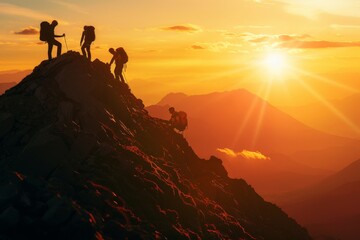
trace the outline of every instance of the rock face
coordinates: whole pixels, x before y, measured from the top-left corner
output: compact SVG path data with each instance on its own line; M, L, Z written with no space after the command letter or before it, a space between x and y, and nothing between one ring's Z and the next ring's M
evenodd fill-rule
M228 178L220 160L213 157L206 161L197 157L182 135L177 134L163 121L150 117L144 109L142 102L133 95L127 85L119 83L114 79L106 65L98 60L90 63L78 53L69 52L51 62L45 61L20 83L0 97L0 239L230 239L284 239L301 240L310 239L308 232L274 205L264 201L244 180Z

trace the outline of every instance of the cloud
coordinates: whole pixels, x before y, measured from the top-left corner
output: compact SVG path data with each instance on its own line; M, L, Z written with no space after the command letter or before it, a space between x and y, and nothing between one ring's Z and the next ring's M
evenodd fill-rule
M302 35L294 34L282 34L278 35L264 34L256 34L247 32L237 35L245 41L253 43L265 43L270 44L278 42L286 42L290 41L301 40L309 38L311 38L311 36L307 34L300 34Z
M240 44L223 41L218 41L220 42L199 43L197 43L191 46L192 49L195 50L207 50L215 52L222 52L226 50L228 51L235 52L241 52L241 49L242 45Z
M282 34L278 35L258 34L250 33L246 32L238 35L239 37L248 42L254 44L268 45L274 48L278 48L301 49L312 49L329 48L352 47L360 47L360 42L338 42L334 41L318 40L310 41L312 36L305 34Z
M342 42L322 41L291 41L289 42L284 42L277 45L277 47L282 48L288 48L307 49L327 48L332 48L351 47L358 47L360 46L360 42Z
M207 49L205 47L198 45L192 45L191 48L197 50L202 50Z
M330 25L331 28L336 29L360 29L360 25L345 25L337 24L334 24Z
M39 29L38 29L34 27L30 26L28 27L23 29L17 32L14 32L14 34L23 35L37 35L39 33Z
M282 3L285 10L292 14L304 16L308 18L316 18L320 15L324 13L341 16L359 17L360 1L356 0L331 1L317 0L318 1L312 0L278 0L278 2ZM270 2L273 0L268 0L266 1Z
M77 12L83 14L90 14L82 9L84 8L82 7L81 7L75 4L61 1L55 0L52 1L52 2L59 5L64 7L72 11Z
M270 157L268 157L258 151L254 152L255 151L244 150L240 152L235 152L234 150L227 148L218 148L217 151L218 151L227 155L227 156L235 158L236 157L240 157L251 160L270 160Z
M199 27L195 25L189 24L185 24L187 25L177 25L165 27L160 28L161 30L165 31L169 31L186 32L190 33L199 32L203 30Z
M0 14L7 15L18 16L30 18L39 20L48 19L52 19L53 17L49 15L39 12L26 8L25 8L11 4L5 3L0 3Z

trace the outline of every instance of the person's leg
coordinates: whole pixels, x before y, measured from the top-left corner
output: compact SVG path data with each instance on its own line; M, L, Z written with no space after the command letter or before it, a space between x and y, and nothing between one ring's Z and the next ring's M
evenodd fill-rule
M90 49L90 45L89 43L86 47L87 52L89 61L91 61L91 54Z
M48 42L48 59L51 60L52 58L52 52L53 46L52 42Z
M122 82L125 83L125 80L122 73L123 71L123 63L120 67L119 65L119 75Z
M116 66L114 70L116 80L119 80L119 77L121 73L120 68L119 66Z
M62 45L59 41L55 40L54 39L53 44L57 46L57 57L59 57L61 55Z
M84 43L81 48L81 49L83 56L87 57L85 50L85 43Z

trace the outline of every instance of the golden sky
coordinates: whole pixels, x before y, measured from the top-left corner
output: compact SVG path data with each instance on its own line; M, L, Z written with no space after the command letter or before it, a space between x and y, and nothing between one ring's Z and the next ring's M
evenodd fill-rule
M316 101L320 98L332 99L358 93L360 86L360 1L356 0L228 0L137 0L125 1L119 0L87 1L33 0L29 1L17 0L6 1L2 0L0 4L0 71L19 69L31 69L47 57L47 45L40 44L38 30L41 21L57 19L59 24L55 30L57 34L65 33L69 50L80 51L80 39L83 25L93 25L96 29L96 40L92 46L92 56L106 62L112 57L107 51L109 47L123 46L128 51L129 61L125 75L134 93L148 104L154 103L169 92L184 92L190 94L195 94L244 88L265 98L275 105L298 105ZM64 52L67 48L62 38Z

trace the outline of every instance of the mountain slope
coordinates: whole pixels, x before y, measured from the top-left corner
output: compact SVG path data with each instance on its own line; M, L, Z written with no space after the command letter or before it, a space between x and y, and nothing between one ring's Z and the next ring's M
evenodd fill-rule
M360 101L360 94L356 94L345 98L337 100L329 101L329 103L332 108L330 108L320 103L313 104L301 107L288 107L282 109L292 116L308 125L320 130L326 132L337 135L360 139L360 114L358 110L358 105Z
M299 221L308 227L314 235L319 235L332 234L334 237L346 240L355 240L360 238L358 228L360 225L360 209L359 205L360 197L360 160L358 160L348 166L341 171L329 177L318 184L301 192L289 194L293 197L284 199L280 205Z
M333 170L338 170L344 167L360 155L360 141L329 135L306 126L288 115L282 112L256 96L244 90L235 90L233 91L190 96L171 94L167 96L159 103L163 105L148 106L148 110L153 116L165 119L169 118L168 107L173 106L188 113L189 125L186 135L196 152L205 157L216 154L218 148L228 148L238 151L245 149L255 151L259 151L267 155L276 154L284 154L291 157L295 160L312 167ZM205 133L207 138L202 138ZM172 101L167 102L168 98Z
M131 93L127 86L116 81L105 64L97 60L90 64L84 57L70 51L52 62L45 61L20 83L0 97L0 238L9 239L137 239L310 239L307 232L277 207L265 201L244 181L229 178L219 159L213 157L208 160L199 159L183 137L175 132L163 121L150 117L144 109L142 102Z

